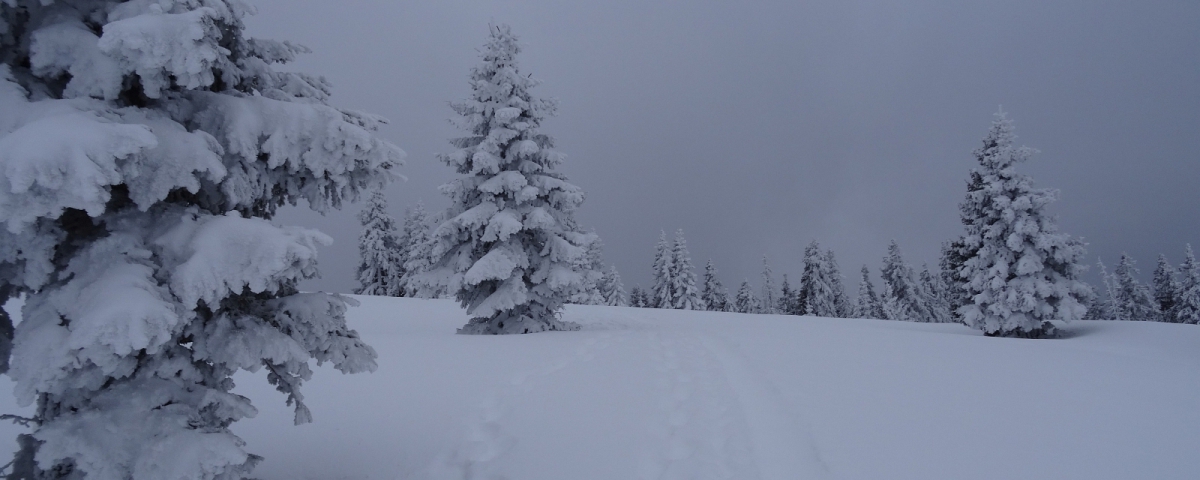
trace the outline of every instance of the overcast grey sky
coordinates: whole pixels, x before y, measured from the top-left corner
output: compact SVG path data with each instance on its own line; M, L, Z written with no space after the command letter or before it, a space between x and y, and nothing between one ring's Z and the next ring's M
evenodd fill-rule
M407 178L387 190L393 215L421 199L434 211L446 205L436 188L453 176L435 157L455 135L447 102L468 95L467 76L491 22L510 24L523 41L522 70L545 82L534 93L560 99L560 115L542 125L569 157L563 169L589 196L578 217L603 238L607 262L616 263L628 288L649 283L653 248L660 230L684 229L698 269L711 257L731 291L746 277L757 285L764 253L770 258L778 282L783 273L799 276L803 247L812 239L835 251L851 289L857 282L857 269L865 262L876 276L889 239L896 238L910 264L936 263L940 243L960 233L957 208L976 149L1000 104L1015 121L1020 142L1043 152L1021 168L1043 186L1062 190L1053 208L1063 230L1089 242L1089 265L1100 254L1111 266L1123 250L1134 256L1147 279L1160 251L1179 264L1185 242L1200 247L1200 2L1194 0L954 1L837 0L736 2L697 0L518 1L444 0L256 0L260 13L248 21L253 36L297 41L313 49L293 68L326 77L334 84L336 105L383 115L392 121L380 134L408 151ZM346 293L354 287L358 205L325 217L291 209L279 221L316 227L334 236L336 244L322 252L323 278L305 287Z

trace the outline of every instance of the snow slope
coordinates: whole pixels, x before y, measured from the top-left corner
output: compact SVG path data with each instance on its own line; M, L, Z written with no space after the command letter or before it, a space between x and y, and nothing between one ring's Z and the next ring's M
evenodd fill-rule
M1076 322L1065 327L1071 338L1056 340L994 339L957 325L584 306L569 306L565 318L583 324L583 331L493 337L454 335L466 318L452 301L356 296L363 304L350 310L350 322L379 353L379 370L373 374L343 375L322 367L305 391L316 422L292 427L292 413L260 374L238 376L238 391L253 398L260 415L233 426L255 452L267 457L256 473L264 479L849 479L1061 479L1200 478L1200 368L1200 329L1190 325L1116 322ZM4 398L0 411L15 411L12 399ZM10 438L18 430L7 426L0 434Z

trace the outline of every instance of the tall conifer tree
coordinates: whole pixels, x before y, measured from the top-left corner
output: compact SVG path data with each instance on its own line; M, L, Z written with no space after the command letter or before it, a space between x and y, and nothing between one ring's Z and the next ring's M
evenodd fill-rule
M966 198L960 207L962 221L966 228L964 251L967 257L961 269L972 301L959 310L966 324L993 336L1041 337L1053 332L1049 319L1069 321L1082 318L1086 310L1081 301L1090 296L1090 288L1078 279L1084 247L1082 242L1058 231L1055 221L1044 209L1057 198L1055 191L1034 188L1030 177L1015 172L1016 165L1029 159L1035 150L1014 145L1015 136L1012 122L1001 111L996 117L981 147L974 152L979 165L973 171Z
M521 50L517 38L506 25L491 26L489 39L481 53L482 61L470 74L471 97L450 105L460 117L458 124L468 135L451 141L456 150L438 158L462 176L441 187L451 202L433 236L432 258L436 259L428 278L445 287L467 311L471 321L458 332L466 334L517 334L553 330L574 330L579 326L558 319L563 303L584 287L584 276L576 269L595 235L581 232L573 215L584 199L584 192L555 170L565 159L556 149L552 138L538 131L543 121L556 112L556 102L534 97L529 91L540 82L519 72L517 57Z

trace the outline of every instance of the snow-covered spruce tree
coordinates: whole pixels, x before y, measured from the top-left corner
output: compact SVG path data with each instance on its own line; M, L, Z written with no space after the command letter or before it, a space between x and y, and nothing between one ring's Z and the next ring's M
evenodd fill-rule
M681 228L677 232L672 246L671 263L672 268L670 277L672 281L670 289L673 295L672 301L669 308L688 310L700 310L704 309L696 283L696 277L684 236L684 232Z
M1058 231L1054 220L1044 209L1058 196L1054 190L1033 188L1031 178L1016 172L1015 165L1025 161L1035 152L1030 148L1014 146L1013 124L1003 112L998 112L981 148L973 152L979 164L972 172L965 201L960 206L962 221L965 227L964 249L970 256L962 263L962 276L968 279L967 286L971 301L959 310L965 324L992 336L1040 337L1054 333L1050 320L1079 320L1087 311L1081 301L1090 295L1090 288L1078 279L1084 250L1082 242Z
M1114 292L1112 299L1112 306L1113 320L1136 321L1157 321L1162 317L1150 288L1140 283L1135 277L1139 272L1130 256L1123 253L1120 260L1113 273L1112 281Z
M603 243L593 230L594 240L588 246L585 253L577 264L576 269L582 277L582 286L576 293L572 294L568 303L584 305L606 305L601 285L605 272L603 261Z
M893 240L889 245L888 254L884 259L881 275L883 282L883 291L880 299L886 319L901 321L926 322L933 321L931 314L926 309L922 297L922 291L914 276L913 270L903 259L897 243Z
M1185 261L1180 267L1179 271L1180 281L1173 311L1174 316L1173 323L1196 324L1200 323L1200 267L1195 258L1191 246L1187 245L1185 253Z
M357 270L357 280L359 285L355 293L365 295L394 296L403 296L404 291L402 280L406 253L396 227L394 218L387 212L387 203L382 191L377 190L371 195L367 204L358 215L362 228L359 238L359 264Z
M1159 307L1161 314L1162 321L1171 322L1175 322L1175 302L1178 295L1178 284L1174 267L1169 263L1164 255L1160 254L1158 258L1158 264L1154 272L1153 277L1154 297Z
M825 259L817 242L813 241L805 250L800 292L800 302L804 307L804 315L809 315L825 317L835 317L839 316L836 294L833 289L829 277L829 267L825 265Z
M765 254L762 260L763 266L762 277L763 281L760 302L761 313L770 314L776 313L776 306L777 298L775 294L775 289L773 279L773 273L770 267L767 256Z
M296 424L312 419L300 387L313 373L308 361L329 362L344 373L374 370L375 354L343 321L347 300L336 295L297 292L297 283L317 275L317 246L332 239L314 230L274 225L270 220L280 206L302 203L324 212L385 186L404 153L371 133L381 119L329 106L330 85L318 78L274 69L305 50L293 44L245 37L243 19L252 10L244 1L60 1L4 0L0 7L0 225L0 295L27 294L22 323L15 328L10 371L19 405L35 405L31 433L22 436L12 478L131 479L233 479L247 476L258 460L230 430L231 423L256 414L248 398L232 392L234 372L267 370L267 378L294 406Z
M425 278L455 296L472 320L458 332L465 334L515 334L578 329L577 325L558 319L564 302L583 287L584 277L575 269L595 236L581 232L574 218L575 209L584 201L584 193L554 169L565 157L554 149L553 138L537 132L543 120L555 112L556 103L533 97L528 91L539 83L518 71L516 57L520 51L517 37L504 25L490 27L490 38L481 53L482 61L470 74L471 96L451 106L461 118L458 124L469 135L450 141L458 150L438 157L461 176L440 188L452 200L433 236L433 266Z
M838 318L848 318L853 308L847 296L842 280L842 276L838 263L832 250L827 250L824 255L822 266L825 270L825 275L828 280L833 296Z
M648 294L651 298L648 308L673 308L673 302L675 297L672 287L674 283L673 275L675 270L673 263L674 258L671 246L668 242L665 231L660 231L660 238L656 246L656 251L654 261L652 265L654 284Z
M872 283L869 277L869 270L865 264L861 269L861 278L858 290L858 296L856 300L852 314L852 318L885 319L886 317L881 303L875 291Z
M758 299L755 296L748 280L744 280L736 294L731 311L739 313L758 313L760 308Z
M623 283L615 265L610 265L609 269L605 272L600 283L600 288L603 299L603 305L612 306L629 306L629 302L627 296Z
M705 310L712 311L729 311L729 301L727 292L717 277L717 271L711 259L706 264L703 283L701 290L701 300Z
M428 285L421 282L420 278L431 270L433 261L431 254L433 246L429 222L423 203L419 202L406 210L405 219L401 235L402 243L401 248L405 249L403 271L401 280L404 296L423 298L440 298L444 292L435 285Z

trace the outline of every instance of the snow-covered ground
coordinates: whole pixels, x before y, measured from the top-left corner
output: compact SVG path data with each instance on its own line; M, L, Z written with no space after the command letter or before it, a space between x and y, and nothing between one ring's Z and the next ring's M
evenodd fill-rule
M253 398L261 413L234 428L265 460L256 473L264 479L789 479L1135 479L1200 479L1200 328L1188 325L1114 322L1076 322L1065 327L1070 338L1055 340L994 339L958 325L934 325L868 320L752 315L569 305L565 318L583 324L583 331L504 336L460 336L453 333L467 319L453 301L358 297L362 306L351 309L349 321L379 353L378 372L347 376L322 368L304 390L316 422L295 428L291 412L261 374L238 376L238 391ZM0 411L16 411L7 394ZM10 438L19 430L5 426L0 434Z

